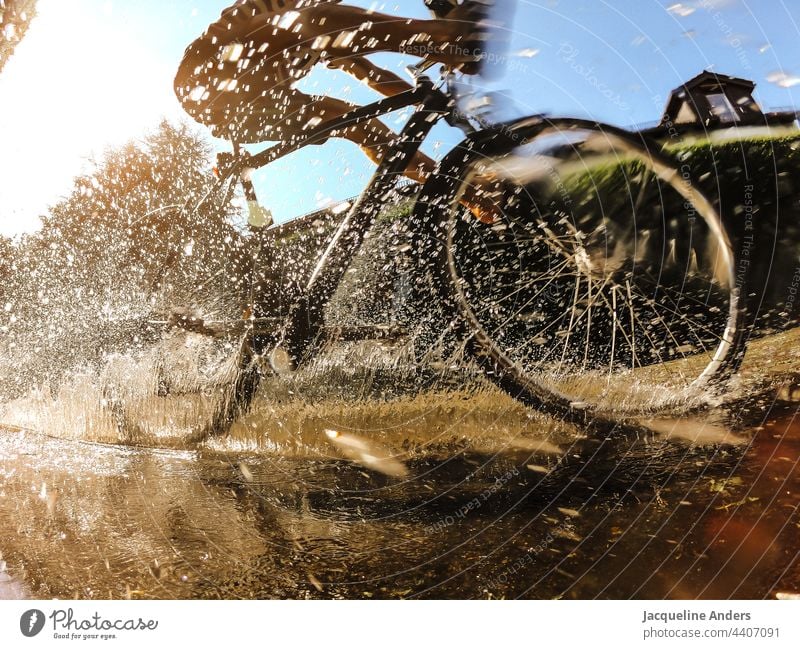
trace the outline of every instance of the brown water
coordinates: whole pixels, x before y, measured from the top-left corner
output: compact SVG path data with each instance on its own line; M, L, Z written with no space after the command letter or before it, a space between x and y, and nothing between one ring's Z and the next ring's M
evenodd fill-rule
M737 392L726 405L704 414L648 422L652 434L588 434L530 412L471 376L457 388L438 387L398 396L350 375L354 397L314 392L301 382L265 385L251 415L234 428L229 437L198 444L181 443L190 415L202 407L187 394L140 404L136 416L151 438L147 447L123 444L91 376L78 376L57 391L32 395L5 407L3 421L15 424L0 433L0 596L50 598L558 598L770 598L800 591L800 467L798 404L775 399L797 362L792 334L754 345ZM406 464L406 477L390 477L344 457L324 429L338 430ZM347 383L340 369L334 382L341 387Z

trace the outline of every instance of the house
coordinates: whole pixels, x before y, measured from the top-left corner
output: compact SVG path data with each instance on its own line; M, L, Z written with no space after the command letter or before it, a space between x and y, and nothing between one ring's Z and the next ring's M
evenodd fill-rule
M671 92L659 125L649 130L649 134L657 136L668 134L672 135L737 127L790 125L796 120L796 112L765 113L753 97L755 82L705 70Z
M753 97L755 84L751 81L708 71L704 71L671 92L662 120L662 124L671 123L677 125L700 125L711 128L737 125L764 124L764 114Z

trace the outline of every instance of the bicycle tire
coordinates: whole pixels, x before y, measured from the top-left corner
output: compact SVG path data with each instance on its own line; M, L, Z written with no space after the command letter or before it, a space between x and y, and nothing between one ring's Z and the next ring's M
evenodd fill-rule
M576 422L600 418L614 419L704 403L736 368L743 352L742 324L744 313L736 283L737 261L726 226L711 202L652 142L621 129L589 120L528 118L469 138L443 160L436 174L425 186L415 209L414 221L424 226L430 245L431 271L467 357L477 361L488 378L512 396L533 407ZM482 183L497 191L495 221L485 225L460 206L477 172L491 179ZM546 157L550 166L554 155L534 151L543 136L553 136L566 165L556 178L551 169L534 168ZM623 184L610 196L601 196L600 188L621 174ZM633 210L625 216L614 214L608 203L621 203ZM591 313L596 304L604 307L605 322L597 315ZM591 145L572 142L580 131ZM598 157L595 151L602 142L612 145ZM581 188L588 196L563 195ZM642 184L634 197L636 172ZM532 162L520 153L532 149ZM630 332L621 315L630 316Z
M205 278L203 285L210 284L217 275L221 284L207 296L198 295L210 311L205 312L186 306L184 301L173 302L173 284L180 284L179 296L185 297L194 291L192 257L181 254L183 244L173 241L176 252L146 278L157 319L166 319L166 327L162 335L139 353L128 358L124 370L107 372L109 384L104 387L104 400L122 439L127 443L152 445L166 441L163 431L173 428L178 432L174 437L188 443L198 443L226 434L235 421L248 411L262 378L263 368L260 357L271 340L271 336L253 330L243 312L262 296L253 294L259 285L251 280L260 262L261 239L256 235L250 239L249 248L242 248L221 259L218 274ZM211 198L224 206L231 198L232 185L224 180L199 203L175 208L180 223L188 220L186 215ZM185 256L187 268L181 266ZM139 377L131 383L130 376Z
M200 431L196 441L203 441L212 437L227 434L231 426L244 415L248 412L259 387L262 377L262 371L257 354L253 353L252 342L249 336L244 336L241 342L239 351L236 358L236 368L233 380L221 387L216 407L207 426Z

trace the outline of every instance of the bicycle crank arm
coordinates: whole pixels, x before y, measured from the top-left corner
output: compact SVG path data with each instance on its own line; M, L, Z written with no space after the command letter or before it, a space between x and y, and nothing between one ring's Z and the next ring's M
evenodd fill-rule
M205 320L199 317L181 315L177 316L173 314L167 320L157 320L151 319L146 321L148 325L156 325L168 329L177 329L213 338L223 338L231 336L241 335L248 331L253 335L266 336L275 333L276 339L281 326L285 321L283 317L261 318L247 320L225 321L219 321Z
M196 317L172 317L167 320L147 320L148 324L162 326L166 328L178 329L214 338L220 338L242 334L249 330L252 335L263 336L274 335L277 342L280 325L284 323L284 317L267 317L233 322L213 321L206 321ZM325 342L347 342L363 340L375 340L395 342L407 336L407 332L404 328L393 325L333 325L320 328L320 335Z
M388 342L397 342L406 337L409 333L403 328L398 326L388 325L377 325L373 326L337 326L323 327L322 334L326 342L346 342L368 340L372 340Z

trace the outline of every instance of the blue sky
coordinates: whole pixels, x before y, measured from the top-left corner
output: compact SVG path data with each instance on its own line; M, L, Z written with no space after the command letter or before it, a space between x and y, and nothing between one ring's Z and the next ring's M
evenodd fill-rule
M4 143L0 160L0 234L12 235L37 229L41 213L69 189L72 177L88 166L93 155L153 128L160 118L181 119L183 114L172 93L172 77L183 50L227 4L213 0L40 0L40 15L0 78L0 142ZM757 81L756 95L764 107L798 106L800 89L800 0L615 0L518 0L510 52L517 54L490 89L509 97L515 112L586 116L624 126L657 121L669 91L705 68ZM262 198L281 221L355 194L363 187L372 167L351 143L335 141L297 153L256 176ZM300 84L307 91L332 94L361 104L376 96L346 75L317 69ZM428 17L421 0L356 1L351 3L397 15ZM426 148L434 156L443 154L459 135L443 126L435 130ZM374 60L400 72L413 58L382 53ZM399 129L404 116L390 116L387 122Z

